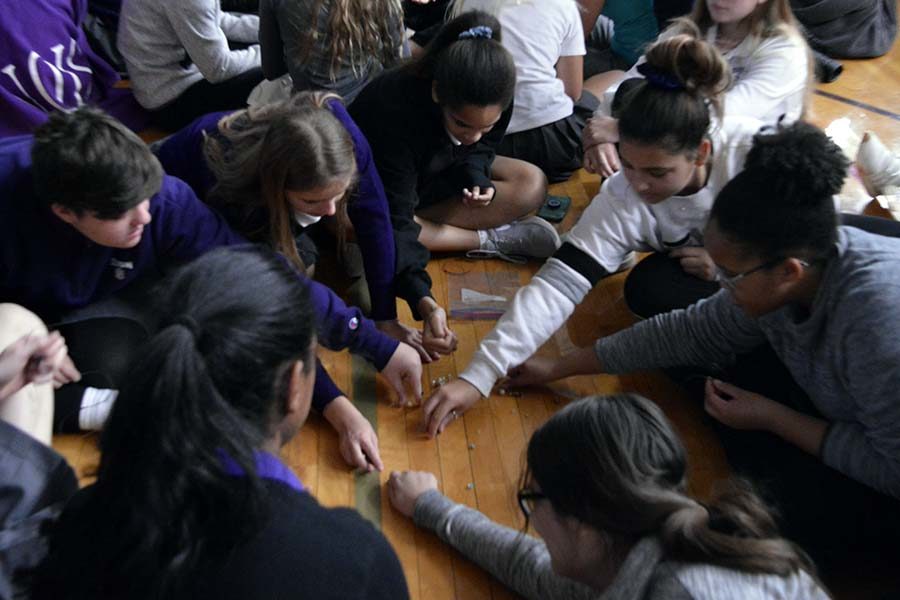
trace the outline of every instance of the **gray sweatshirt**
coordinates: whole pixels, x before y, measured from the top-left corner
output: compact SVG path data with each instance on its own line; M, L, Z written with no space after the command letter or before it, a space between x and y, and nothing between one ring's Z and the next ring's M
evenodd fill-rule
M665 561L661 545L655 537L644 538L633 547L610 586L603 593L561 576L552 571L550 556L544 542L492 522L480 512L453 502L434 489L421 495L415 503L414 520L417 525L432 530L443 540L509 587L526 598L537 600L685 600L705 598L741 598L759 600L774 599L787 600L824 599L828 597L807 573L799 572L785 578L774 575L745 573L705 564L687 564Z
M219 0L123 0L118 31L117 45L125 60L135 96L141 105L149 109L158 109L173 101L191 86L204 79L212 83L223 82L260 65L260 53L258 44L242 50L229 50L228 41L255 44L258 40L259 18L255 15L235 15L221 11Z
M881 492L900 498L900 281L900 239L878 236L850 227L840 227L837 248L824 270L823 278L809 315L800 321L790 306L753 320L740 310L725 290L686 309L660 315L596 342L595 349L604 371L614 374L644 369L686 365L710 366L731 363L735 356L767 341L821 414L831 423L821 448L823 463Z

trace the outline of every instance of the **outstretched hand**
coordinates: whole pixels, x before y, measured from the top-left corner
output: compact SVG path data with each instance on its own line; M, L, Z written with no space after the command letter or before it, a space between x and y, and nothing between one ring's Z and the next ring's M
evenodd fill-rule
M548 358L539 356L533 356L525 362L509 370L506 378L502 384L507 387L522 387L547 383L558 378L556 374L556 369L559 359Z
M458 418L467 410L478 401L481 395L477 388L463 379L456 379L441 386L428 398L423 407L423 417L422 426L429 436L433 437L443 432L444 428Z
M383 470L384 466L380 456L377 436L371 424L345 396L341 396L331 401L325 408L323 414L336 430L340 440L339 446L341 454L347 464L352 467L367 471Z
M392 471L387 483L388 496L391 503L397 511L406 516L412 518L416 502L419 496L432 489L438 489L437 479L432 473L420 471Z
M381 372L397 394L398 400L397 404L401 406L417 406L421 404L422 390L421 384L422 370L422 362L417 352L409 345L401 342L387 364Z

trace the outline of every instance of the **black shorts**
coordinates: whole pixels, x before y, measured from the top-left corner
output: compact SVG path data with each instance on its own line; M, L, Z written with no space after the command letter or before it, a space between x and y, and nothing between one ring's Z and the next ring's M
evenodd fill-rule
M588 91L583 91L582 95L574 105L572 114L567 117L540 127L506 135L497 149L497 154L527 161L542 169L551 183L567 180L574 171L581 167L583 153L581 136L587 121L593 114L599 104L598 98Z

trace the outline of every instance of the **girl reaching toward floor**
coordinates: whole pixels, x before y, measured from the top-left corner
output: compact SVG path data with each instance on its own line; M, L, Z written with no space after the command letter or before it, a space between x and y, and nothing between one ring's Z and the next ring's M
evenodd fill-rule
M455 346L455 336L447 325L446 314L431 295L431 280L426 270L431 251L477 251L480 255L548 257L556 250L559 236L550 224L536 217L526 217L543 203L547 182L538 168L522 161L495 155L511 117L516 71L510 54L500 45L500 26L496 19L480 11L461 15L445 25L419 58L375 78L359 95L349 111L368 139L387 194L397 247L397 293L408 302L415 317L425 319L425 333L435 339L444 339L448 347Z
M395 250L387 200L367 140L334 94L305 92L281 102L234 113L215 113L202 117L166 140L156 151L165 171L186 181L198 195L223 213L234 228L254 241L266 243L303 271L315 265L319 251L312 235L315 229L331 224L341 240L351 233L360 247L372 318L382 331L415 347L427 363L450 350L417 331L404 326L397 320L395 293Z
M403 40L403 12L400 0L344 0L324 2L315 0L260 0L260 38L263 74L272 81L286 73L290 73L294 91L311 90L328 90L337 93L349 105L368 82L383 69L395 65L400 59Z
M714 376L697 395L703 397L707 412L724 425L720 434L733 469L767 483L784 517L784 530L818 560L840 561L847 553L896 555L900 531L900 372L900 324L895 316L900 297L900 239L838 225L832 197L846 175L847 159L821 130L799 122L778 134L761 138L747 159L747 168L723 189L714 204L706 231L706 246L716 266L722 291L688 308L657 316L557 360L532 359L510 371L512 385L539 383L579 373L617 373L678 366L693 366Z
M697 36L715 45L731 66L734 80L724 96L724 115L729 116L743 116L758 119L771 126L779 122L791 123L801 117L806 109L813 75L810 51L791 11L789 0L697 0L689 17L677 20L660 38L680 33ZM612 103L618 84L614 84L603 95L595 117L584 130L583 142L585 155L584 167L607 178L621 167L604 117L613 116ZM622 80L642 75L641 61L626 74L622 76Z
M657 251L631 272L625 300L639 313L661 306L687 305L716 291L713 266L703 247L703 230L715 195L740 170L760 123L752 119L726 118L719 127L713 127L709 106L720 109L721 93L728 87L729 69L719 53L708 43L682 34L657 43L648 50L645 63L652 72L646 79L638 79L619 91L621 105L618 151L626 168L606 181L572 230L566 234L563 245L526 286L519 290L505 314L484 338L459 380L443 385L424 405L425 426L431 435L439 433L454 418L484 396L488 396L494 384L512 368L533 354L567 319L591 288L602 278L625 267L634 251Z
M729 480L710 504L701 504L686 494L687 457L685 449L660 409L643 397L627 394L606 397L592 396L570 404L535 431L528 444L525 482L517 497L527 523L532 524L543 542L492 522L481 513L450 501L438 491L435 477L427 472L392 473L387 485L392 506L435 534L527 599L645 599L698 598L702 597L808 599L829 597L812 576L813 568L803 552L780 536L771 513L747 483Z
M296 285L295 273L268 251L246 248L215 250L190 264L169 280L162 302L170 309L161 329L149 341L112 411L101 438L102 453L96 483L79 492L65 510L51 537L50 554L38 577L34 598L152 598L355 597L394 599L408 597L402 569L386 539L352 510L322 508L277 455L307 419L315 372L315 315L304 287Z

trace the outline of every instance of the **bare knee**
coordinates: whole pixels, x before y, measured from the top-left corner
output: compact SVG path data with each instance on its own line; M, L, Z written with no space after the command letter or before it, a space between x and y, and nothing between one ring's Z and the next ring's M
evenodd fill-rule
M47 334L47 329L42 320L29 310L19 305L10 303L1 303L0 308L0 332L0 351L14 341L25 335L33 333L38 334Z
M507 196L504 201L517 208L519 216L538 210L545 200L548 182L546 176L537 166L524 161L506 158L509 163L504 170L507 187Z

